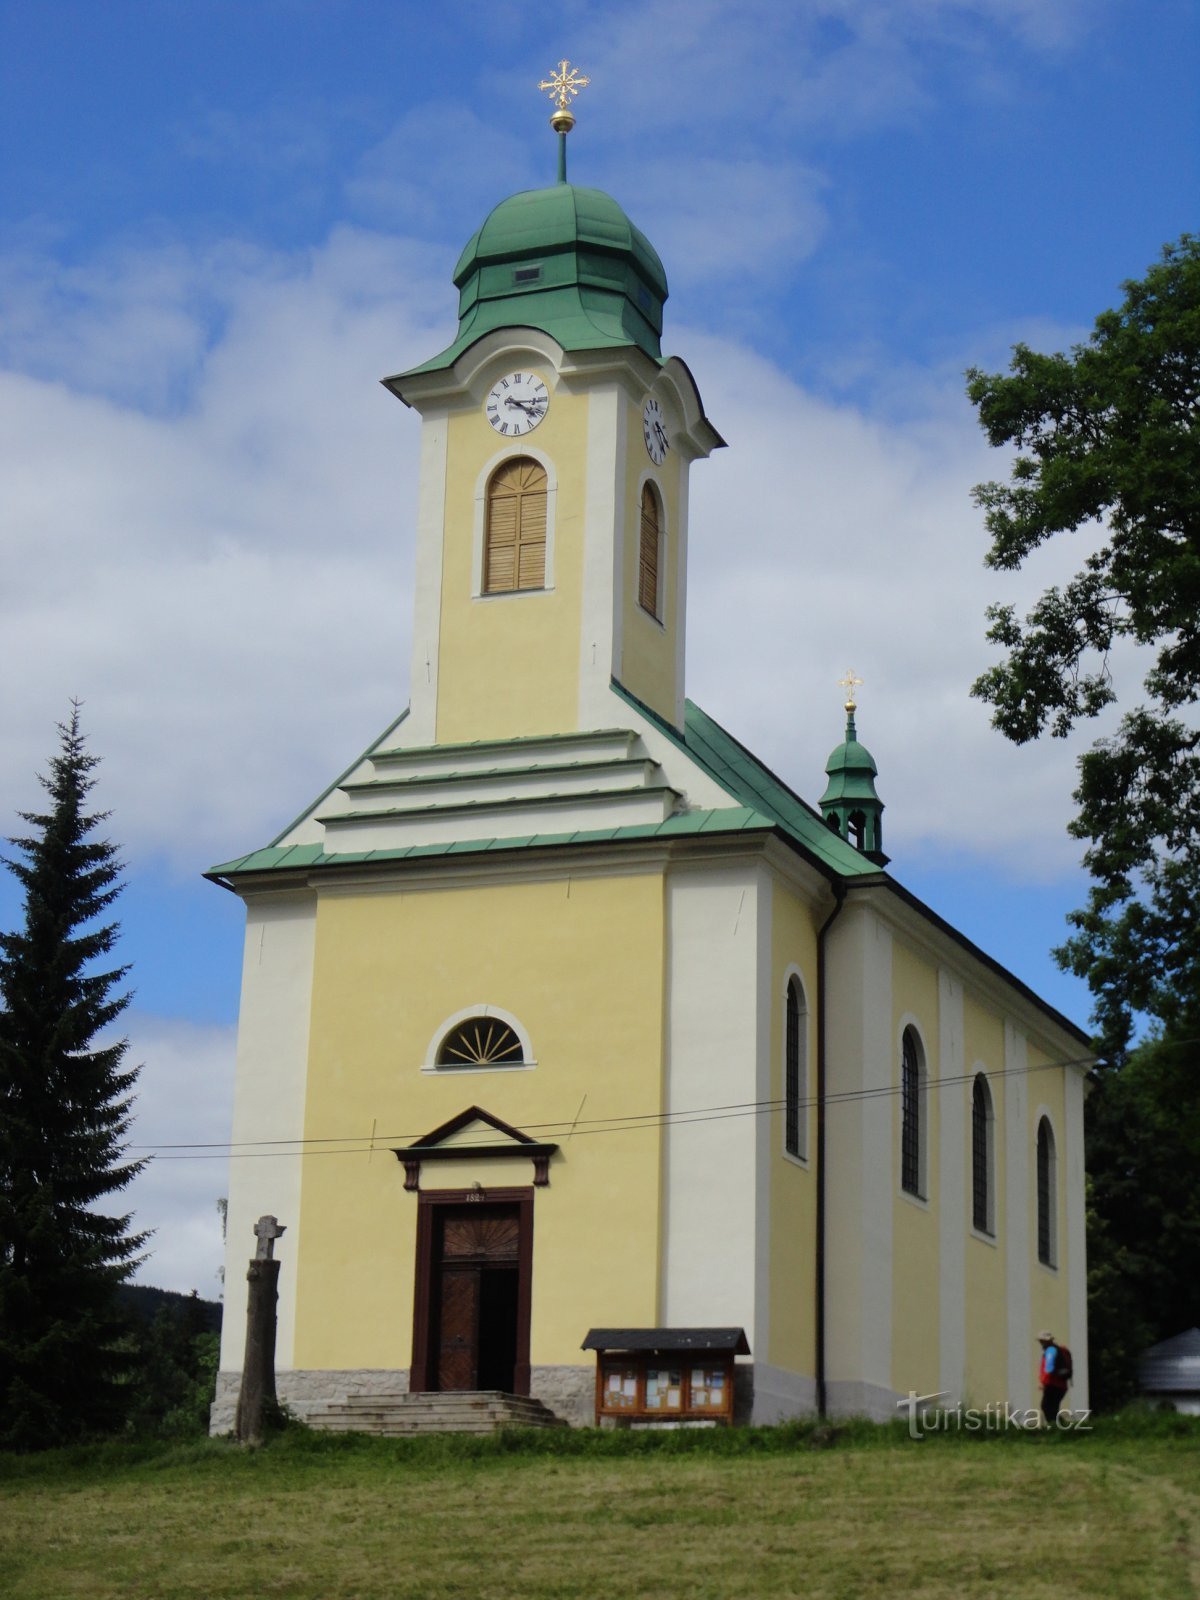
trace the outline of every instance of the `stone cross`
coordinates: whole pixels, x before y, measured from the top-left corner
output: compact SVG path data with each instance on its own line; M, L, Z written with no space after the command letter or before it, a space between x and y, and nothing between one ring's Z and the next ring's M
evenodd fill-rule
M258 1219L253 1230L258 1241L255 1259L266 1260L273 1260L274 1241L286 1232L286 1227L279 1224L275 1215L264 1215Z

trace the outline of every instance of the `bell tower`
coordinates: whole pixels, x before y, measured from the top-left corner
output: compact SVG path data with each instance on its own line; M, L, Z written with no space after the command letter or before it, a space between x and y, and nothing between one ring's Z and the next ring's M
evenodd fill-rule
M840 682L847 690L845 709L847 720L844 740L832 751L825 768L829 781L820 801L820 808L828 826L853 845L878 866L885 867L890 859L882 850L882 813L885 806L876 791L877 766L869 751L858 741L855 720L856 705L855 690L863 682L850 669Z
M683 722L689 468L724 442L706 418L694 381L682 360L662 357L660 338L668 284L658 253L611 196L567 181L566 140L575 120L569 101L588 82L564 62L544 85L556 103L551 123L558 137L558 180L551 187L512 195L493 210L463 250L453 277L459 292L459 325L455 341L428 362L383 381L422 418L411 698L404 743L430 745L572 733L614 726L613 679L677 728Z

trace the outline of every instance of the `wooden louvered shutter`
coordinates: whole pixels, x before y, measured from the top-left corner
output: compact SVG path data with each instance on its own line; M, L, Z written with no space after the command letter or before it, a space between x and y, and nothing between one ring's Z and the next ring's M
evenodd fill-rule
M658 502L650 484L643 486L641 509L638 600L641 607L657 618L659 614L659 544L660 526Z
M494 475L488 487L485 548L484 593L544 588L547 514L547 475L541 466L526 457L506 462Z

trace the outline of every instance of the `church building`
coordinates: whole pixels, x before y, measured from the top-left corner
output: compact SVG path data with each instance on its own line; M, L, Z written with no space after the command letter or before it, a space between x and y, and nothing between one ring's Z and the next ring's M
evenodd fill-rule
M208 873L246 903L222 1354L214 1430L231 1425L245 1337L245 1267L260 1214L279 1218L278 1394L300 1417L350 1397L489 1390L539 1399L565 1421L778 1420L816 1411L890 1418L911 1390L969 1404L1036 1404L1037 1330L1050 1328L1075 1351L1074 1404L1087 1405L1082 1032L910 893L887 869L874 761L857 737L851 675L845 729L814 807L685 696L690 472L724 443L686 363L660 348L668 280L655 248L610 195L566 181L569 97L581 81L563 65L554 80L559 182L499 203L461 252L458 333L440 354L384 382L421 430L412 665L408 708L270 843Z

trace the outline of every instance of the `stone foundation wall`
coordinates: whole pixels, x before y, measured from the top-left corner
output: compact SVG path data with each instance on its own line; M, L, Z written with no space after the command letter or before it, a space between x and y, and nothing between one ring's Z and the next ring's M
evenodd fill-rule
M316 1403L341 1400L353 1395L391 1395L409 1392L409 1374L407 1369L358 1369L346 1370L294 1369L278 1371L276 1379L278 1401L301 1420L305 1420L310 1407ZM234 1426L241 1376L238 1371L222 1371L218 1375L214 1402L210 1412L210 1435L229 1433Z
M383 1395L409 1392L408 1369L365 1369L343 1370L300 1369L277 1373L278 1401L302 1421L315 1403L341 1400L353 1395ZM775 1422L810 1414L816 1409L812 1381L774 1368L741 1361L735 1365L734 1424L742 1425L754 1422ZM595 1367L591 1365L534 1365L531 1370L530 1394L575 1428L595 1425ZM870 1390L864 1385L830 1384L830 1413L869 1415L884 1421L895 1414L895 1398L886 1390ZM232 1432L241 1377L237 1371L222 1371L218 1376L215 1400L210 1413L210 1434Z
M530 1394L573 1427L593 1426L595 1422L595 1366L535 1366L531 1368Z

